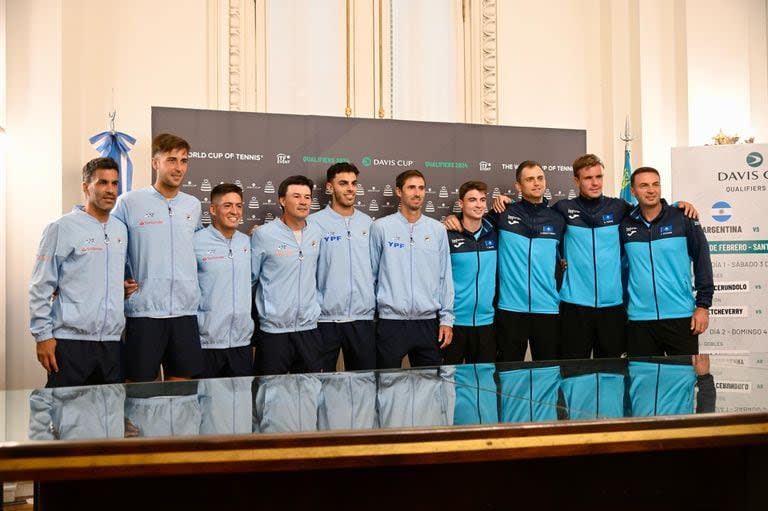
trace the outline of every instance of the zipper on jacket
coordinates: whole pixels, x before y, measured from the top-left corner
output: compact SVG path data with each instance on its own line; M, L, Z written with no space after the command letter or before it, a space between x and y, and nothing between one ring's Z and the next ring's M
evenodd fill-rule
M594 282L595 304L596 309L598 306L598 280L597 282L598 277L596 259L597 253L596 255L596 250L595 229L593 225L591 229L592 233L592 250L593 260Z
M104 386L100 386L100 392L104 409L104 427L106 434L106 439L111 437L110 433L109 422L109 410L107 404L106 393Z
M473 367L475 375L475 384L477 391L477 408L479 424L483 423L482 417L481 404L480 392L481 392L480 384L480 380L477 367L477 364L473 364Z
M660 372L661 364L657 364L657 370L655 390L654 405L654 411L653 415L656 416L657 414L657 409L659 396L659 392Z
M531 369L529 369L529 401L530 421L533 422L534 420L533 396L533 374Z
M349 258L348 262L349 272L349 295L348 310L347 319L351 319L352 315L351 313L352 309L353 293L353 279L354 275L353 266L352 242L351 221L351 217L344 219L347 231L348 256Z
M104 317L99 337L99 341L103 341L104 330L106 326L108 313L109 295L109 279L110 275L109 268L109 246L110 240L107 231L107 224L102 224L104 235L105 250L106 254L105 260L106 278L106 283L104 307Z
M532 290L531 285L532 261L532 246L533 238L529 238L528 261L528 292L529 312L532 312Z
M472 317L473 321L472 325L476 327L476 315L478 306L479 298L479 287L480 265L480 244L478 240L474 238L477 265L476 267L475 284L475 298L474 302L473 315Z
M170 302L169 315L173 317L173 292L175 277L174 243L173 223L173 219L174 213L170 201L166 201L168 210L169 218L170 239L171 261L171 266L170 297Z
M415 246L414 233L414 224L409 223L410 235L409 261L410 273L410 287L411 295L410 312L410 316L413 316L414 312L414 300L413 269L413 254Z
M232 335L234 327L234 323L236 311L236 289L235 291L236 281L235 262L232 247L232 239L227 239L228 251L228 256L230 260L231 264L232 286L232 312L229 331L228 337L229 339L229 346L231 349L233 340Z
M596 411L595 418L600 418L600 383L599 374L601 373L595 373L596 383Z
M656 285L655 272L653 257L652 244L652 229L649 229L649 239L648 243L650 264L651 270L651 277L654 296L654 302L656 310L657 320L660 319L660 315L659 308Z
M233 426L233 433L237 433L237 415L238 389L234 379L230 378L229 383L231 386L233 398L232 403L232 413L231 417Z
M299 249L298 256L299 265L298 280L297 307L296 316L294 327L295 331L298 327L300 318L301 306L301 292L302 276L303 256L303 252L302 247L304 239L302 233L302 242L298 246Z

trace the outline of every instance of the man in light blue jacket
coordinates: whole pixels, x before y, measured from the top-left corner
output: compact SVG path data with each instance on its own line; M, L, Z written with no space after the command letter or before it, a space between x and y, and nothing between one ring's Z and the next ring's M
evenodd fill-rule
M251 376L252 368L250 341L254 328L251 312L251 290L250 286L251 262L250 238L237 230L242 218L243 201L241 188L235 184L223 183L213 188L210 195L212 225L195 233L194 244L201 297L199 309L197 314L201 345L203 350L203 378Z
M186 140L171 134L159 134L152 141L152 165L157 177L153 185L124 194L117 203L113 215L127 225L129 237L125 313L126 317L125 364L126 378L131 381L151 381L156 379L162 364L165 379L187 379L199 375L202 369L202 358L197 319L197 313L200 295L193 241L194 232L201 227L201 205L197 198L179 191L188 167L189 144Z
M446 230L440 222L425 216L421 212L425 191L425 178L419 170L407 170L396 177L396 192L400 200L399 211L374 222L370 233L372 269L377 281L376 293L379 318L377 329L377 367L382 368L400 368L402 358L408 353L412 366L440 365L443 358L440 351L451 343L452 337L454 293L449 248Z
M123 273L127 247L126 226L109 215L116 201L119 176L117 163L110 158L96 158L84 165L82 186L86 200L85 207L76 206L73 211L47 226L41 240L30 284L29 297L31 332L37 342L37 358L48 374L47 388L122 382L120 348L120 339L125 321L123 310Z
M313 182L305 176L289 176L278 187L278 198L283 212L282 216L256 230L251 238L252 256L252 284L255 288L255 304L259 315L260 331L256 344L255 372L260 375L321 371L321 340L317 325L320 309L317 294L317 281L316 277L321 233L320 227L305 222L310 210Z
M359 171L355 165L344 162L332 165L327 171L326 191L332 196L326 208L310 216L308 222L315 224L322 230L318 268L318 289L321 311L318 325L323 342L323 371L332 371L336 369L339 351L343 350L345 370L367 370L376 368L375 333L374 321L375 301L373 277L370 260L369 237L372 218L354 207L357 189Z

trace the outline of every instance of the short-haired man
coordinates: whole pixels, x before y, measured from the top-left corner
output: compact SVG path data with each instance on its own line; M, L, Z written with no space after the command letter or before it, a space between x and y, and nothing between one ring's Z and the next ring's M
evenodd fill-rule
M125 321L123 310L123 275L127 246L127 234L125 226L109 214L116 202L119 177L118 165L112 158L96 158L85 164L82 173L82 189L86 199L84 207L75 206L72 211L46 227L41 240L29 290L31 332L37 342L37 358L48 374L47 388L122 382L120 339Z
M631 175L631 190L639 204L622 222L620 228L621 241L629 269L627 289L628 293L628 316L627 343L629 356L689 355L698 354L698 335L707 329L709 318L708 310L711 305L714 287L709 248L705 235L698 221L687 218L679 209L670 206L662 199L659 172L651 167L639 167ZM691 292L691 263L696 296Z
M318 326L323 342L323 371L335 371L339 350L343 351L345 370L366 370L376 368L375 329L374 323L375 297L370 258L369 239L372 218L354 207L359 171L352 163L341 162L333 165L326 172L326 191L332 196L329 204L322 210L308 217L308 221L318 226L322 231L317 277L321 311Z
M200 377L209 378L251 376L252 372L252 360L250 343L254 328L251 312L251 250L249 237L237 230L242 218L243 204L242 189L233 183L222 183L212 189L210 195L211 225L194 233L194 244L201 298L197 316L203 355L203 370Z
M568 261L561 291L560 315L562 326L562 340L561 353L564 358L601 358L606 357L617 358L626 352L625 328L626 322L621 274L621 245L619 241L619 224L632 207L622 199L603 196L603 180L604 166L601 160L593 154L585 154L576 159L573 164L574 179L579 191L579 197L559 201L552 207L565 218L566 228L563 243L563 256Z
M453 286L448 242L445 228L437 221L423 215L421 210L425 193L425 177L416 169L403 172L396 177L396 193L400 200L399 211L375 221L372 226L370 240L372 268L377 282L376 292L378 312L377 337L377 367L382 368L400 368L402 358L408 353L411 366L425 366L440 365L443 358L439 352L451 343L453 320Z
M559 295L557 282L560 260L560 248L565 224L561 215L548 207L544 194L546 187L546 180L542 167L538 162L527 160L518 165L516 173L516 188L522 195L522 200L508 205L502 214L494 213L490 215L498 231L499 286L496 319L499 360L504 361L520 361L524 359L529 342L533 360L553 360L558 358L560 333L558 317L559 307Z
M626 314L623 302L619 232L619 224L634 207L622 199L603 196L603 180L604 166L600 158L593 154L585 154L578 157L573 164L574 181L579 191L578 198L559 200L551 207L563 216L566 226L563 242L563 256L567 264L560 295L561 342L560 347L561 358L617 358L626 353ZM685 208L686 215L695 217L696 211L690 204L681 202L680 207Z
M459 190L459 202L461 209L461 231L449 231L448 236L450 248L454 289L454 307L455 317L452 342L445 350L445 364L452 364L494 362L496 358L496 343L494 325L494 301L496 289L498 234L491 222L484 217L487 210L487 184L480 181L469 181L462 184Z
M305 176L290 176L281 182L278 189L278 198L282 211L281 217L257 229L251 238L252 256L252 283L255 287L255 304L259 315L260 331L256 344L255 373L260 375L305 372L319 372L323 369L321 360L322 342L317 324L320 313L320 307L317 296L317 269L321 232L320 228L306 221L311 205L313 182Z
M164 377L169 380L197 377L202 369L202 357L197 318L200 293L198 288L197 269L193 244L194 233L201 227L201 207L199 199L179 191L188 167L189 144L186 140L171 134L159 134L152 141L152 166L157 176L153 185L123 194L118 201L113 215L127 225L129 243L126 288L126 305L125 362L126 378L130 381L151 381L156 379L162 364Z

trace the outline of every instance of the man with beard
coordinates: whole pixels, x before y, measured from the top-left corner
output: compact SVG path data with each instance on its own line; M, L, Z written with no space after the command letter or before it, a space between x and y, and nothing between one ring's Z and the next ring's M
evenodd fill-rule
M400 368L402 358L408 353L412 366L434 366L442 364L441 350L451 344L453 320L453 287L450 256L445 228L437 221L422 214L426 183L422 173L416 169L403 172L396 177L396 193L400 200L399 211L373 222L370 239L372 267L377 283L376 294L379 319L377 327L377 368Z
M127 233L124 224L109 215L116 202L119 173L117 163L110 158L95 158L83 166L82 187L86 200L85 206L75 206L71 213L48 225L43 234L30 284L29 297L31 332L37 342L37 358L48 374L47 388L122 382L120 340L125 321L123 306L123 275L127 246Z

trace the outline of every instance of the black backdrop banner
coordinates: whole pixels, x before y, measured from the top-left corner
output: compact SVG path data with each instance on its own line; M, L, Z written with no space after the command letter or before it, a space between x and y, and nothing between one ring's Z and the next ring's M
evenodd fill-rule
M514 185L517 164L527 159L542 163L547 179L546 197L552 202L577 196L572 174L572 161L586 151L586 132L582 130L516 127L256 113L152 107L152 135L168 132L185 138L191 144L190 165L181 190L199 198L203 204L203 223L209 223L210 189L222 182L232 182L242 186L244 194L243 231L247 232L253 224L263 224L281 215L276 193L280 182L289 175L303 174L315 181L312 204L312 211L320 210L329 201L325 191L325 172L332 163L348 160L360 169L357 207L375 218L394 213L399 203L394 191L396 174L415 167L424 173L427 183L424 213L438 219L458 210L458 187L467 180L481 180L489 185L489 200L500 194L517 195Z

